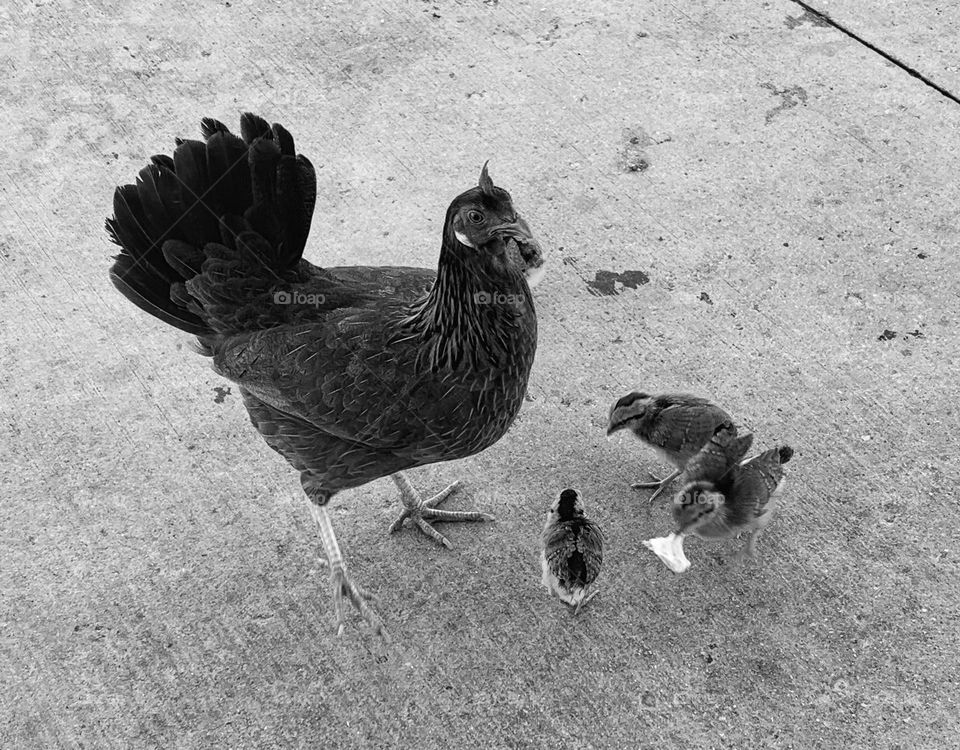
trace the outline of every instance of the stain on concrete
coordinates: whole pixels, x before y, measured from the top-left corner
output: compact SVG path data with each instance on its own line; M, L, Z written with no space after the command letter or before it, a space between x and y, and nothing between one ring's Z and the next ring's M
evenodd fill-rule
M618 273L606 270L597 270L595 274L595 279L586 282L589 291L596 296L612 296L617 295L625 288L635 289L639 286L649 283L650 279L646 273L636 270L629 270Z
M225 387L218 386L213 389L216 393L214 400L215 403L220 404L224 403L227 396L231 394L231 389L229 386Z
M786 16L784 21L785 25L788 29L795 29L805 24L809 24L816 27L825 27L829 28L832 25L822 17L812 12L808 9L804 9L804 13L796 17Z
M801 104L806 105L808 99L808 95L804 88L800 86L793 86L781 89L776 88L774 84L767 82L760 84L761 87L769 90L776 96L781 97L781 103L776 107L768 111L765 115L765 120L766 124L770 124L774 118L782 112L786 110L794 108Z
M651 136L640 126L624 128L621 139L621 146L618 163L621 172L633 173L646 171L652 164L646 150L648 147L661 144L673 139L669 136L664 136L657 138Z
M702 291L699 296L699 300L709 305L713 305L714 304L708 293L704 291Z
M548 27L547 31L539 36L539 41L552 46L557 39L561 37L560 28L560 19L557 17L553 17L548 23Z
M878 337L878 341L887 341L896 338L897 332L886 328Z
M645 148L654 142L642 128L624 128L619 162L620 170L624 172L642 172L649 168L650 162L645 152Z

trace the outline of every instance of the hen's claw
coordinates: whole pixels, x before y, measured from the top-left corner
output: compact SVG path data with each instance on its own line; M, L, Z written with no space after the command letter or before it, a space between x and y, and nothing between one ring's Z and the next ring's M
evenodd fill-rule
M382 620L367 602L375 599L374 595L354 583L348 575L344 566L342 564L335 566L331 566L330 581L333 594L334 608L337 626L337 636L342 635L346 624L343 602L345 595L368 624L375 635L387 639L387 632Z
M425 535L449 549L453 547L448 539L437 531L428 521L443 522L479 522L495 520L493 516L485 513L473 511L457 511L441 510L436 507L460 486L459 479L431 498L423 499L402 473L391 475L399 489L404 508L397 519L390 526L389 533L393 533L400 529L408 517Z

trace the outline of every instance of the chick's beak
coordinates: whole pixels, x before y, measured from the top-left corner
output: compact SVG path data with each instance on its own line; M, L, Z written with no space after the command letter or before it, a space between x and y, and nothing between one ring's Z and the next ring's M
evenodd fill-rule
M617 423L610 419L607 426L606 431L606 435L608 440L613 440L612 436L618 432L625 429L626 425L622 423Z

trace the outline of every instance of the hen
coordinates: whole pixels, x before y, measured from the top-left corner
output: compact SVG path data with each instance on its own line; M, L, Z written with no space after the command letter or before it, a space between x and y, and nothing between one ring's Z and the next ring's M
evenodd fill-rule
M628 429L640 440L653 448L662 459L675 467L675 471L667 477L650 482L639 482L632 485L634 489L657 488L649 499L650 503L680 474L686 464L707 442L718 427L727 426L736 431L730 415L718 406L703 398L683 393L652 395L641 392L632 392L618 400L610 409L607 431L608 437L621 430Z
M392 474L405 509L391 531L409 517L434 540L450 545L428 522L488 520L486 514L436 509L457 483L430 499L422 499L400 471L435 462L467 457L492 445L509 429L523 401L537 343L537 319L526 275L542 272L541 249L504 189L495 187L484 166L478 185L457 196L447 209L437 271L399 267L320 268L302 258L316 199L316 177L309 160L295 152L293 137L282 127L245 113L239 138L217 120L203 119L205 142L179 139L173 156L154 156L136 183L116 189L113 218L107 220L108 234L122 249L109 273L114 284L132 303L168 324L198 337L200 352L212 358L214 370L238 385L252 422L268 444L297 469L319 530L328 564L338 632L344 630L344 596L378 634L384 623L366 601L371 597L349 577L325 506L337 492Z

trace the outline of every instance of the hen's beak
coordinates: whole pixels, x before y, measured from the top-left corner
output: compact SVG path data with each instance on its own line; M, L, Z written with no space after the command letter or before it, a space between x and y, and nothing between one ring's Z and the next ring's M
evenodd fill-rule
M545 261L541 245L534 237L525 220L518 215L515 221L503 224L495 228L491 234L506 240L511 239L515 241L524 265L524 271L528 284L532 288L541 280L545 273Z

